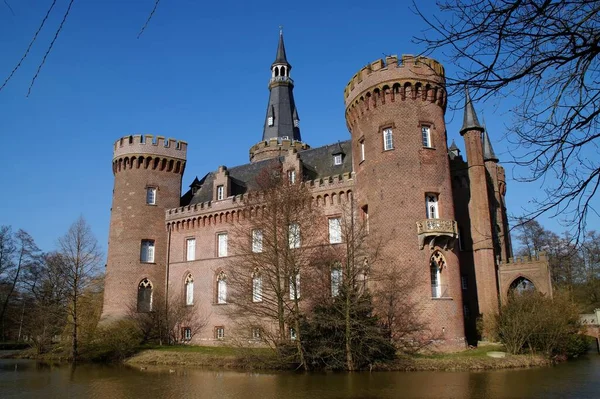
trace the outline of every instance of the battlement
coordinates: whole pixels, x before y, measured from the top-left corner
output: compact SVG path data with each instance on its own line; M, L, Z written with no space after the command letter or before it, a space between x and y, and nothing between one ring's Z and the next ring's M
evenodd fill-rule
M397 56L393 55L388 57L374 61L364 67L351 78L344 91L344 97L348 105L348 99L352 93L359 94L367 88L380 82L394 81L398 79L405 79L416 81L422 80L436 82L443 85L445 84L445 73L443 65L437 61L428 57L409 55L402 55L400 63Z
M256 161L270 158L274 158L277 154L289 151L290 150L294 150L298 151L310 148L308 144L292 139L272 138L269 140L261 141L250 148L250 161Z
M187 152L187 142L161 136L145 135L132 135L123 137L116 141L114 145L113 160L126 155L153 155L178 159L185 160Z
M244 204L244 199L251 195L260 195L260 192L253 192L229 197L223 200L216 201L208 201L195 204L170 209L166 210L166 220L171 221L206 212L207 213L226 211L231 210ZM318 179L305 181L302 184L315 191L340 189L348 183L351 183L354 177L354 173L344 173L344 174L329 176ZM322 201L321 195L315 194L314 199L318 202Z
M539 262L545 262L548 260L546 252L539 252L536 256L530 257L532 256L525 256L510 258L505 262L500 261L500 264L508 266L513 265L522 265L531 264Z

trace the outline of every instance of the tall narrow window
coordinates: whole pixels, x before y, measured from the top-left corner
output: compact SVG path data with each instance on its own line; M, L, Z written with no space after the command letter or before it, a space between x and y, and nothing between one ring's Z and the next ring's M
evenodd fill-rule
M393 135L391 127L383 130L383 134L384 150L389 150L393 149Z
M368 205L365 205L361 208L362 212L362 218L363 226L365 233L369 234L369 220Z
M217 200L223 200L224 198L224 187L223 185L219 185L218 187L217 185Z
M194 284L193 279L191 274L188 274L185 281L186 304L186 305L190 306L193 305L194 298Z
M467 276L463 275L461 277L461 284L462 290L467 290L468 288L468 280Z
M257 302L262 302L263 298L262 295L262 277L260 273L261 272L255 271L253 275L252 282L252 301L256 303Z
M443 256L439 251L435 251L432 255L430 259L431 290L432 296L434 298L441 298L445 295L442 283L442 271L445 264L445 260Z
M156 203L156 195L157 189L154 187L147 187L146 198L146 203L149 205L155 205Z
M365 146L364 139L359 142L360 150L360 162L363 162L365 159Z
M154 263L155 245L155 241L153 240L142 240L141 242L140 261L146 263Z
M301 244L300 230L300 226L296 223L293 223L289 225L289 231L288 235L289 243L289 248L300 248Z
M293 300L300 299L300 274L296 272L295 276L290 276L290 284L289 288L290 300Z
M269 116L268 119L268 126L270 127L274 125L274 120L272 116Z
M224 272L220 272L217 278L217 303L219 304L223 304L227 303L227 278Z
M427 193L426 196L427 218L430 219L435 219L439 218L438 200L438 196L435 194L431 193Z
M297 335L296 330L292 327L289 328L290 340L295 341L297 339Z
M184 341L190 341L192 337L192 331L190 327L184 327L182 330L182 337Z
M152 312L152 291L153 287L151 282L146 278L140 282L138 287L137 306L137 312Z
M296 180L296 174L295 170L290 170L287 172L288 176L288 180L289 184L295 184Z
M227 233L220 233L217 235L218 247L218 257L226 257L228 253L228 246L227 242L228 240Z
M341 218L337 217L335 218L330 218L328 219L329 227L329 240L331 244L341 243L342 241L342 237Z
M186 241L186 259L187 261L191 261L195 260L195 256L196 242L195 238L188 238Z
M263 235L262 230L258 229L256 229L252 231L252 252L257 253L261 253L263 250Z
M215 338L221 340L222 338L223 340L225 336L224 333L224 327L220 326L216 327L215 328Z
M421 127L422 133L422 143L423 147L431 148L432 146L430 128L429 126L423 126Z
M331 293L332 297L335 297L339 295L339 291L342 281L342 271L341 266L340 264L336 264L332 267L331 272Z

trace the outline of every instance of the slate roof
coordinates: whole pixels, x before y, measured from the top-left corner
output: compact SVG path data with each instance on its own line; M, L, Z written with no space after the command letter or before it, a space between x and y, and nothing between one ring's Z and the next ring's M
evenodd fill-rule
M499 160L497 156L496 156L492 147L492 145L488 135L487 130L483 132L483 153L484 161L494 161L498 162Z
M349 140L320 147L305 150L298 152L303 168L303 180L313 180L329 176L352 172L352 161L351 142ZM256 179L262 170L280 164L283 160L283 156L278 158L270 159L238 166L227 169L230 179L231 195L239 195L259 188ZM213 197L213 188L216 172L210 172L201 179L195 178L188 191L181 197L181 206L191 205L199 203L211 201ZM334 165L334 157L337 153L342 155L342 165ZM196 192L192 195L192 186Z
M459 133L463 134L469 130L478 130L483 131L483 128L479 122L471 100L469 92L467 87L465 87L465 105L463 121L463 125Z

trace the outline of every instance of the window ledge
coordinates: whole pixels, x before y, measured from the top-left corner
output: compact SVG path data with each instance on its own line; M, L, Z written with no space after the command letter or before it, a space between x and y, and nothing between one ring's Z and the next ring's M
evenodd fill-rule
M431 147L423 146L422 148L426 150L436 150L436 149L435 147Z
M385 152L392 151L396 149L393 147L392 148L386 149L384 147L383 152Z
M140 264L149 265L156 265L156 262L148 262L140 261Z
M146 203L147 206L157 206L157 204L150 204Z
M453 297L431 297L432 300L439 300L452 301L453 299Z

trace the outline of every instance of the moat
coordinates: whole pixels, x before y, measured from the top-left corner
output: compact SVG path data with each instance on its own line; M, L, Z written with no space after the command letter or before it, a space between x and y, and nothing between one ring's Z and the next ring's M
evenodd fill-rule
M74 368L68 365L51 366L29 360L0 360L0 395L3 399L16 398L96 398L108 399L149 397L160 398L288 398L436 398L520 398L600 398L600 356L591 353L581 358L552 367L514 370L500 370L481 372L431 372L323 373L301 374L289 372L256 372L222 371L188 368L150 367L143 369L117 365L113 366L85 364Z

